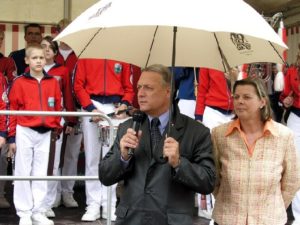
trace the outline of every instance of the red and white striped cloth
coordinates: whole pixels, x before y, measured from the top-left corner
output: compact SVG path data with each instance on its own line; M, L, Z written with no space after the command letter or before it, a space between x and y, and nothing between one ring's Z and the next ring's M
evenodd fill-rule
M287 44L289 48L287 52L287 61L290 65L291 64L296 62L296 57L298 53L299 49L298 46L300 42L300 24L293 26L288 28L286 32L287 38Z
M24 32L24 26L27 24L18 24L4 23L0 23L0 30L3 30L5 33L5 38L3 43L0 49L0 52L7 56L13 51L24 48L25 47ZM44 36L48 35L55 36L56 32L56 28L55 26L47 25L41 25L42 27L42 35Z

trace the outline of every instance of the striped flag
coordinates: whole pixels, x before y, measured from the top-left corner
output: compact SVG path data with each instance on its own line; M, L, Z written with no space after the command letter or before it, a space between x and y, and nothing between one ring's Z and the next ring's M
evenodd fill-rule
M298 45L300 42L300 35L299 31L300 25L295 25L288 28L286 34L288 38L287 39L287 43L289 47L287 56L287 60L289 63L290 64L294 64L296 60L296 57L298 53L299 49L298 50Z
M7 56L13 51L21 49L25 47L24 32L24 26L26 26L26 24L18 24L4 23L0 23L0 29L4 31L5 33L5 38L0 50L5 56ZM42 36L50 35L55 37L56 33L56 28L55 26L47 25L41 25L42 29Z

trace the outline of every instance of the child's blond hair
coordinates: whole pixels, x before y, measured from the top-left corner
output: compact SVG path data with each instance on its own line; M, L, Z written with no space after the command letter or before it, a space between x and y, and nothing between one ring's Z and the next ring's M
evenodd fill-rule
M29 57L31 54L32 50L36 49L43 50L42 46L39 44L29 44L25 49L25 57Z

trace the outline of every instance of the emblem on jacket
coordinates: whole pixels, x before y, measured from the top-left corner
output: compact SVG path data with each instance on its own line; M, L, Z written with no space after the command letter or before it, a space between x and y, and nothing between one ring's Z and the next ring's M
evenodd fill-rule
M50 107L54 107L55 103L55 101L54 97L48 97L48 106Z
M231 33L230 36L232 42L240 52L240 50L246 50L244 49L251 50L251 45L245 38L243 34L233 33Z
M122 65L119 63L115 63L114 67L114 71L116 74L120 74L122 71Z

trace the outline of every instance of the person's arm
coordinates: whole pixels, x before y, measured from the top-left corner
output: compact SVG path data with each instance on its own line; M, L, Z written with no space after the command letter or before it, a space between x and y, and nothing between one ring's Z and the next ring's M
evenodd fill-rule
M134 96L133 83L132 85L131 78L132 74L131 72L131 68L130 64L124 63L122 63L122 84L124 91L124 96L123 94L121 103L127 105L127 106L132 105L133 100Z
M63 80L63 93L62 91L63 97L63 101L65 109L70 112L75 111L76 111L75 106L73 99L72 90L71 80L69 70L65 67L63 67L63 77L62 82ZM78 120L78 117L74 116L66 116L65 118L68 127L73 127L77 124Z
M6 66L6 71L5 71L8 83L11 84L15 78L17 73L17 69L14 61L12 58L7 57Z
M180 158L180 162L177 167L174 168L173 173L173 180L186 186L198 193L204 194L208 194L212 192L214 188L215 182L215 168L212 151L212 146L210 133L209 129L200 124L196 123L202 128L196 127L191 127L196 134L190 139L189 137L189 142L193 140L191 145L181 146L183 148L189 148L192 153L191 157L187 157L181 154Z
M0 96L2 96L0 99L0 110L6 110L7 106L5 101L7 101L6 96L7 83L5 78L3 74L0 71ZM0 149L4 143L5 145L5 141L7 136L7 116L5 115L1 115L0 118Z
M300 187L300 163L299 156L297 153L294 142L293 134L289 132L289 136L287 139L287 143L283 146L286 146L285 151L286 151L285 156L283 160L283 167L281 183L281 187L282 195L286 209L289 205Z
M16 149L15 138L16 132L17 116L11 115L9 115L8 118L8 138L9 148L7 157L9 157L9 158L16 153ZM19 87L19 83L18 80L15 80L12 84L9 90L8 97L9 102L8 109L11 110L18 110L19 108L18 102L20 101L19 98L19 93L22 89L23 88Z
M78 61L75 72L74 79L74 92L78 101L83 108L88 111L91 112L97 108L93 105L93 104L88 93L85 88L87 80L86 76L87 76L86 72L87 61L84 59L80 59L82 60L78 60ZM90 76L93 74L89 74Z
M210 80L209 75L209 69L205 68L200 68L198 78L199 82L197 92L197 96L195 112L195 119L199 121L202 121L203 119L203 115L205 107L205 99L206 95L209 90L209 84Z
M54 84L55 84L53 88L54 88L55 92L55 111L62 111L62 98L61 89L58 81L54 78ZM61 117L59 116L55 116L55 120L57 125L57 128L61 129L60 120L61 122Z
M9 90L8 94L8 98L9 102L8 107L9 110L19 110L19 104L17 103L21 102L19 96L22 95L20 92L22 89L19 85L19 79L21 78L17 78L12 84ZM17 116L13 115L9 115L8 118L8 143L15 143L16 126L17 122Z

